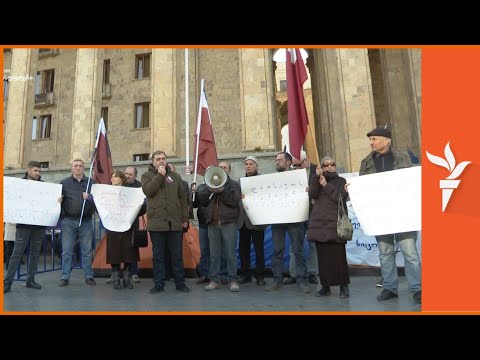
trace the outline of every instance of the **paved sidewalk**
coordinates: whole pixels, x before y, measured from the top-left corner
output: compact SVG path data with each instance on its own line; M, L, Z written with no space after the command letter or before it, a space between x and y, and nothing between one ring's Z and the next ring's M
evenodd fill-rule
M256 285L255 281L241 286L238 293L230 293L228 285L223 285L219 290L205 291L204 286L195 284L197 279L186 279L187 286L191 289L190 293L177 292L173 281L167 281L164 293L150 295L149 290L153 285L152 278L141 278L142 282L134 285L134 289L114 290L112 286L105 283L106 278L96 278L97 286L86 286L81 269L74 269L67 287L59 288L60 271L55 271L37 274L35 281L42 285L42 290L26 288L24 281L15 281L10 292L4 295L4 311L10 313L25 311L45 312L68 311L108 312L112 311L131 312L250 312L419 312L422 305L415 304L408 289L405 277L400 275L399 298L382 302L376 301L376 296L381 292L381 288L375 288L376 276L351 276L350 298L339 299L339 287L332 287L332 295L325 297L314 297L318 285L310 285L312 292L306 294L299 291L296 285L285 285L280 291L268 292L262 287ZM272 282L272 278L266 278L267 285Z

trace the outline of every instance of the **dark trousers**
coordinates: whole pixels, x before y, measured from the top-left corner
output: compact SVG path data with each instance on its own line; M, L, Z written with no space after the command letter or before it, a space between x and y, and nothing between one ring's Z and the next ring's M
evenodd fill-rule
M153 257L153 268L154 282L156 286L164 287L166 275L166 253L169 253L176 286L178 288L185 286L184 281L184 267L182 253L182 239L183 231L149 231L152 243Z
M264 250L264 230L251 230L247 228L244 223L239 232L239 252L241 264L241 274L248 277L251 276L250 268L251 264L251 242L253 241L255 253L255 265L256 263L255 276L258 278L264 278L265 263Z

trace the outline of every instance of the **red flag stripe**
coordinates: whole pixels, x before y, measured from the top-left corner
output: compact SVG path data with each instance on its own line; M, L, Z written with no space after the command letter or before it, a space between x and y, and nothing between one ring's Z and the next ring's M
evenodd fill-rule
M94 161L94 179L97 184L111 184L111 176L113 172L112 159L108 141L105 126L104 126L103 117L100 122L97 137L95 154Z
M286 67L287 89L288 112L289 138L290 151L291 155L300 160L300 152L305 140L307 131L308 119L303 92L303 84L308 78L305 66L299 49L286 49Z

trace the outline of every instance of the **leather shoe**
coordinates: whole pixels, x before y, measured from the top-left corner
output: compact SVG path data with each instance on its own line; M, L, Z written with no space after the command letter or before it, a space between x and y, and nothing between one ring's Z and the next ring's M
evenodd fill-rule
M190 289L186 286L185 285L183 286L177 287L176 290L182 292L186 293L190 292Z
M69 282L68 279L61 279L58 285L61 287L63 287L67 286Z
M42 286L34 281L34 279L30 279L32 280L27 280L26 282L26 286L27 288L40 289L42 288Z
M296 283L296 279L293 277L290 276L284 279L283 280L283 284L286 285L294 284Z
M318 284L318 280L316 275L312 274L309 274L308 277L308 283L313 284Z
M421 295L421 291L420 291L413 293L413 299L414 299L416 303L421 304L422 302Z
M154 294L162 292L164 292L164 287L157 285L156 285L151 289L149 290L150 294Z
M7 293L11 291L11 285L12 284L4 283L4 289L3 293Z
M210 282L210 280L206 277L203 276L199 278L196 282L196 284L206 284Z
M314 295L318 297L325 296L327 296L331 294L331 291L329 286L322 286L320 290L316 292L315 293Z
M85 278L85 283L88 285L96 285L96 280L95 282L94 278L87 278L86 280Z
M244 284L252 281L252 280L251 276L242 276L244 275L240 276L238 283L240 284Z
M381 293L377 296L377 300L379 301L383 301L398 297L398 295L389 290L385 289L383 289Z
M263 279L265 278L257 278L256 282L257 284L257 285L261 286L265 286L266 284L265 280Z

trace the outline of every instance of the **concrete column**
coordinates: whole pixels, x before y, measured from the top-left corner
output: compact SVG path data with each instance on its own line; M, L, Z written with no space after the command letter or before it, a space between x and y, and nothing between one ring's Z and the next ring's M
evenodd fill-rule
M276 132L273 69L273 65L269 49L239 49L240 92L243 145L243 151L262 151L275 149L275 136Z
M367 49L321 49L314 50L315 58L314 70L315 76L313 85L315 89L314 108L316 119L316 129L319 146L320 158L326 155L335 157L340 171L358 171L362 160L368 152L368 145L365 134L375 126L375 115Z
M28 104L32 104L32 98L29 102L29 88L33 88L34 84L34 80L28 80L22 81L9 81L9 90L6 121L4 129L4 167L14 169L23 168L30 159L23 159L26 153L24 148L26 143L31 144L32 113L28 111ZM31 75L34 79L35 74L30 73L32 49L13 49L12 55L11 68L3 75L10 76L27 76ZM28 127L26 122L30 122ZM30 128L30 133L27 132Z
M174 53L177 49L152 49L152 67L151 82L152 90L150 123L151 121L151 142L152 146L151 151L162 150L169 156L178 156L176 145L176 128L174 119L176 118L176 105L175 96L177 89L175 77L176 69L176 64L174 60Z
M420 72L421 70L421 59L420 50L411 51L406 49L385 49L380 51L384 76L386 95L388 106L389 122L392 126L393 146L402 152L406 152L408 148L412 148L417 155L420 149L420 134L421 92Z
M71 160L79 158L85 162L85 166L88 167L93 153L98 127L98 119L95 118L97 103L96 105L97 81L96 77L97 55L97 49L78 49L76 59L75 78L73 102L72 128L71 139Z

